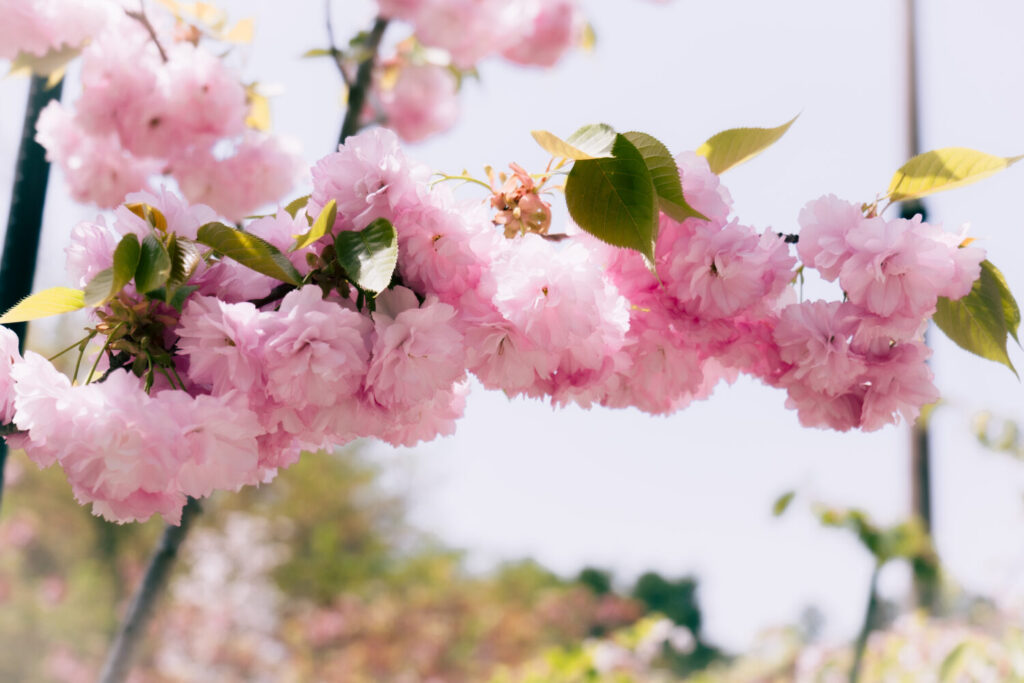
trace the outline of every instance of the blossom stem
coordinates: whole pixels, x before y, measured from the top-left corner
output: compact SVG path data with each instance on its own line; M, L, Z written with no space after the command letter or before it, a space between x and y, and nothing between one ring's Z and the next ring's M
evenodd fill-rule
M377 17L371 30L367 35L363 47L368 53L357 69L355 81L349 89L347 109L339 136L339 145L344 143L347 138L357 132L361 127L360 120L366 99L367 92L371 84L374 66L382 36L388 24L388 19L381 17Z
M181 545L187 534L194 519L202 511L199 502L191 497L183 509L180 524L176 526L168 525L150 560L141 584L136 592L110 649L99 680L103 683L121 683L128 675L135 651L143 636L152 614L157 599L166 585Z

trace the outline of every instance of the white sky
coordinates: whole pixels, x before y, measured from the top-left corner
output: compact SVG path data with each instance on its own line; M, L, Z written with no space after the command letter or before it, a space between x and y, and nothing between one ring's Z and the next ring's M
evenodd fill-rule
M475 567L528 554L567 574L587 563L611 567L624 579L644 570L699 574L708 636L728 647L743 647L762 627L796 620L803 605L816 604L827 614L826 636L851 638L861 619L871 560L845 532L820 530L807 511L810 501L866 507L880 522L897 522L908 510L908 432L893 427L868 435L802 429L779 392L743 380L671 418L653 418L634 411L555 410L536 402L513 400L476 388L456 435L413 450L378 449L399 483L413 491L413 522L468 550ZM409 150L411 155L448 172L517 162L531 168L547 162L527 133L536 127L567 134L583 123L602 121L655 134L673 150L693 149L714 132L733 126L779 124L800 112L800 120L774 149L724 177L742 222L793 233L803 203L828 192L855 201L873 200L905 158L902 1L874 0L855 3L726 1L653 4L637 0L583 1L599 39L594 55L574 54L550 73L485 62L481 82L466 84L461 123L450 133ZM949 403L933 420L937 544L955 582L1017 606L1024 595L1024 471L1018 463L976 447L968 426L972 414L984 408L1019 417L1023 388L1007 369L964 353L935 333L937 382ZM929 0L922 3L923 147L966 146L1001 155L1023 153L1024 4L990 1ZM328 60L298 60L307 48L325 46L322 2L226 2L234 17L255 16L258 30L244 74L285 88L273 104L276 130L299 139L309 162L332 150L340 123L338 78ZM1024 296L1024 233L1018 205L1024 170L1015 170L928 202L932 217L953 229L968 220L1015 292ZM70 227L97 211L69 204L59 171L52 180L38 287L63 284L62 251ZM0 211L5 217L26 88L24 80L0 80ZM372 15L365 0L335 2L338 39L368 26ZM902 601L908 590L907 573L897 569L883 576L883 593ZM794 487L800 495L786 518L772 519L769 508L777 495ZM834 289L811 287L809 296L838 296ZM71 81L64 97L69 102L77 89Z

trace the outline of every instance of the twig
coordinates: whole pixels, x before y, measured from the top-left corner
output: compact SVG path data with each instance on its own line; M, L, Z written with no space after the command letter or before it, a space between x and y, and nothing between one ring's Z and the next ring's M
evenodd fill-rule
M126 15L142 24L149 34L158 51L164 63L167 63L169 60L168 56L160 42L153 26L145 13L144 0L140 0L140 11L125 10Z
M274 287L268 295L260 299L248 301L258 309L270 303L275 302L281 299L290 292L296 289L295 286L287 283L283 283Z
M154 605L166 585L180 547L201 507L196 499L190 498L184 508L179 526L168 525L150 561L140 586L134 596L109 652L99 680L103 683L121 683L127 678L136 648L140 642L151 617Z
M368 89L371 83L373 67L375 63L382 36L388 24L388 19L381 17L377 17L371 30L365 40L364 46L368 54L358 67L355 81L349 89L347 110L339 136L339 145L343 144L348 137L356 133L360 128L360 120Z
M352 83L351 78L344 66L343 58L343 54L336 46L336 42L333 29L331 8L332 6L332 0L325 0L326 29L328 37L330 53L335 62L342 79L347 88L352 88Z

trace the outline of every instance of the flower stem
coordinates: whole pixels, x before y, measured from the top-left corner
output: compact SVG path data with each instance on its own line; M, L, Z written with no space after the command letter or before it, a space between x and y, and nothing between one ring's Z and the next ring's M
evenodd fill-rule
M364 47L368 54L358 67L355 80L349 89L347 109L339 136L339 145L343 144L348 137L359 131L360 127L360 119L366 99L367 92L371 84L374 66L382 36L388 24L388 19L381 17L377 17L371 30L365 40Z
M150 560L141 584L134 596L125 617L112 644L99 680L103 683L121 683L127 678L135 651L140 642L152 615L154 605L167 583L180 547L201 507L196 499L190 498L183 509L180 526L168 525Z

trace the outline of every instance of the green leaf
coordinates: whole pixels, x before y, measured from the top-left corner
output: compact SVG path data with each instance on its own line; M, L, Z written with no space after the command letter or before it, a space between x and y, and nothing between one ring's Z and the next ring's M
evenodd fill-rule
M85 307L84 294L81 290L72 289L64 287L55 287L27 296L0 317L0 324L23 322L81 309Z
M141 244L140 255L134 277L138 292L144 294L165 285L171 273L171 260L166 248L155 235L151 234L145 237Z
M618 135L612 150L614 157L577 161L568 175L565 191L567 207L574 221L585 231L610 244L635 250L646 256L651 263L654 258L654 243L658 222L658 213L654 183L643 156L625 136Z
M1024 155L1006 158L990 155L971 149L956 147L950 147L923 153L912 158L897 171L890 184L887 195L892 201L901 201L925 196L933 193L967 185L997 173L1022 159Z
M967 296L955 301L940 296L933 319L937 326L953 341L964 349L984 358L1004 364L1016 374L1007 352L1007 339L1010 334L1016 339L1020 318L1019 309L1000 272L987 260L982 262L981 273Z
M548 131L538 130L532 131L531 134L541 147L556 157L578 160L588 160L613 156L612 149L616 140L616 131L606 124L592 124L580 128L570 136L567 140L563 140Z
M957 645L946 655L941 664L939 670L939 679L940 683L951 683L958 680L965 668L967 663L966 658L972 648L972 644L970 640L966 640Z
M141 255L141 248L138 236L133 233L128 233L122 237L114 251L113 260L113 286L109 296L114 296L130 282L135 275Z
M719 174L752 158L773 144L786 133L797 117L793 117L790 121L775 128L736 128L720 132L711 137L697 150L697 154L706 157L712 172Z
M785 513L795 497L796 493L795 491L788 491L777 498L772 507L773 516L778 517Z
M92 307L99 306L108 301L112 294L119 290L114 290L114 282L115 280L113 268L107 268L96 274L87 284L84 290L84 302L85 306Z
M642 155L653 180L660 210L673 219L680 222L692 217L708 220L705 216L691 207L685 200L678 166L666 146L654 137L641 132L628 132L623 134L637 149Z
M148 293L147 297L153 300L162 301L173 307L180 313L185 302L189 295L198 289L198 286L190 285L182 285L172 289L169 294L166 287L160 287Z
M327 204L321 212L312 226L309 231L298 237L297 241L292 247L290 251L296 251L316 242L324 236L334 225L337 213L336 201L332 199Z
M336 53L331 49L319 48L314 48L316 49L311 49L302 54L300 58L311 58L328 56L332 56Z
M364 291L378 293L386 289L390 283L397 263L398 253L397 234L393 226L388 220L382 218L374 221L362 231L342 231L335 238L335 250L337 259L351 281Z
M298 212L307 206L310 196L311 195L305 195L294 200L285 206L285 211L294 219Z
M172 234L168 241L167 249L171 264L171 268L168 278L168 286L172 288L179 286L188 281L202 260L202 256L195 242L177 236Z
M208 223L198 230L198 242L210 247L224 256L230 258L247 267L263 274L295 286L300 286L302 277L284 254L274 246L257 236L243 232L219 223Z

